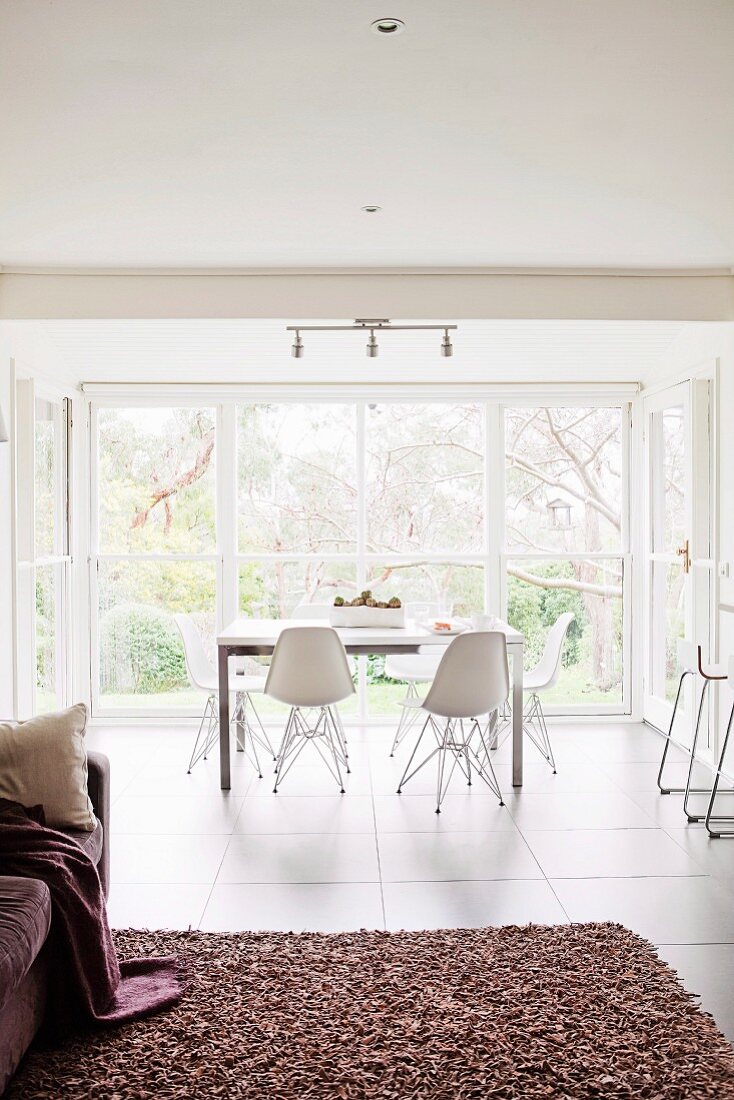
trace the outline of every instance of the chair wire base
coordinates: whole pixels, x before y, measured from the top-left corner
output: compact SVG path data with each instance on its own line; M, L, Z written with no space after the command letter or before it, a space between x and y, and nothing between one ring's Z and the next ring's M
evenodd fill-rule
M550 766L556 775L556 766L551 743L540 698L534 691L530 695L523 712L523 730L539 752Z
M408 682L404 700L400 704L402 710L390 751L390 757L393 757L395 752L402 742L409 731L416 725L420 711L419 705L420 697L415 683Z
M540 698L537 693L532 692L523 708L523 731L541 755L552 768L553 774L557 774L556 765L551 742ZM511 735L512 729L512 717L509 705L505 704L498 716L498 720L494 734L490 736L488 742L490 750L494 751L501 747Z
M206 759L210 750L216 742L218 731L218 715L217 696L213 693L208 696L204 711L194 744L187 771L189 775L194 766L202 758Z
M441 813L441 806L457 764L467 780L469 786L472 782L472 771L489 787L499 800L500 806L504 805L500 788L491 761L485 735L477 719L447 719L443 729L432 714L427 716L399 783L396 793L401 794L403 786L433 758L438 757L436 814ZM436 740L436 745L422 761L411 770L412 765L424 736L429 727ZM477 739L481 757L473 743ZM448 757L451 763L447 768Z
M340 793L345 793L342 775L342 766L349 772L347 749L341 719L335 707L324 706L316 708L293 707L290 712L277 758L275 773L274 793L278 793L278 788L308 743L312 743L340 788Z
M258 745L275 759L275 754L268 736L249 692L237 692L235 706L230 724L235 726L237 750L244 752L247 758L254 766L261 779L262 775L257 749ZM208 697L187 770L189 774L199 760L205 759L218 740L219 725L218 708L218 696L212 692ZM254 715L257 725L250 721L250 711Z

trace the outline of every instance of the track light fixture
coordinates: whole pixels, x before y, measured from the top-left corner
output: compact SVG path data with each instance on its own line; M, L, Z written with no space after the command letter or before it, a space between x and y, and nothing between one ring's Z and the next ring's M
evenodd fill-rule
M369 331L369 337L365 352L369 358L378 357L379 349L375 333L379 330L381 332L415 330L440 331L444 333L439 353L445 357L453 356L453 346L448 333L458 328L456 324L393 324L387 319L368 318L366 319L356 319L352 325L310 325L286 326L286 330L295 333L295 340L292 346L292 354L296 359L304 356L304 348L301 336L302 331L330 332L337 331Z
M304 354L304 348L300 332L297 328L294 342L291 349L292 356L296 358L301 358Z

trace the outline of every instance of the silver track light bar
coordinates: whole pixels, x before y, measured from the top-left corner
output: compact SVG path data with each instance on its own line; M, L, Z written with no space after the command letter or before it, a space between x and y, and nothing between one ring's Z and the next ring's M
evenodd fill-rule
M428 331L442 331L444 335L440 350L441 356L453 356L453 346L449 337L449 331L458 329L457 324L392 324L389 319L379 318L362 318L349 325L286 325L286 331L295 333L296 337L291 349L292 355L297 358L303 357L304 349L301 332L361 331L369 333L369 340L366 349L367 357L375 357L380 353L375 335L376 331L384 332L413 330Z

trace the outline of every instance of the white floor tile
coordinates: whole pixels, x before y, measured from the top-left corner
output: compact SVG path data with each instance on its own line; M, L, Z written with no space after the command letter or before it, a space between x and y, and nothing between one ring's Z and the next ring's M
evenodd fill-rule
M494 832L396 833L381 833L378 838L383 882L509 879L541 879L543 875L525 842L517 832L498 831Z
M667 833L696 863L703 873L710 875L730 887L734 889L734 837L726 838L711 838L703 825L699 824L680 828L667 828Z
M213 883L230 839L227 835L200 835L186 836L145 834L141 835L117 834L113 832L111 841L111 880L114 884L129 883L174 883L209 884Z
M482 788L475 786L471 793L449 794L445 797L441 814L435 814L436 803L434 795L415 795L405 794L375 795L374 804L378 831L382 833L405 832L461 832L485 830L490 831L503 830L512 832L516 828L508 809L500 805L495 795L482 793Z
M190 835L205 834L231 834L241 810L245 798L227 792L217 791L205 796L163 796L157 797L123 795L117 802L112 820L112 835L149 833Z
M598 765L587 762L564 763L555 775L547 763L535 763L526 761L524 765L524 773L522 790L530 792L570 793L606 792L617 788ZM512 767L510 763L495 764L495 771L503 793L509 793L512 789Z
M546 876L551 879L560 878L618 878L646 876L696 875L701 873L700 867L662 831L657 829L629 829L607 830L551 831L524 831L523 834Z
M734 988L734 944L711 944L697 945L658 945L658 955L675 970L688 991L695 994L700 1001L701 1008L713 1016L719 1028L730 1042L734 1044L734 998L731 993Z
M235 826L235 833L265 834L332 833L374 833L374 814L372 800L369 796L354 795L350 792L344 795L297 796L280 793L269 798L246 797Z
M232 837L216 883L318 883L341 882L379 882L375 834L358 835L345 833L313 834L237 835Z
M108 915L111 927L118 928L185 930L189 928L198 928L211 890L210 885L171 884L149 883L143 884L119 883L112 886L108 903Z
M572 921L617 921L654 943L677 943L734 942L734 913L731 896L709 877L652 877L631 879L551 879L551 885Z
M337 781L331 774L324 763L314 765L298 763L285 776L278 789L279 794L295 796L329 796L338 795L340 791ZM342 772L344 789L347 794L369 796L371 792L369 769L355 767L350 774ZM250 796L272 797L274 788L274 773L269 770L261 780L255 779L247 791Z
M629 796L650 818L655 825L669 831L673 829L684 830L682 829L701 830L703 826L688 822L683 810L683 795L675 794L663 795L656 791L630 791ZM708 802L708 797L703 795L691 795L688 808L695 814L704 813Z
M213 887L202 922L202 930L224 932L249 930L341 932L384 928L380 886L376 883L330 883L326 884L294 884L266 885L218 884Z
M497 880L488 882L476 881L385 883L383 889L387 929L417 930L430 928L479 927L509 924L553 924L566 922L567 918L551 887L544 881Z
M598 765L608 777L610 781L628 793L639 791L658 792L657 779L659 768L659 760L643 762L635 761L630 762L608 761L599 760ZM683 763L672 763L666 769L667 782L674 786L685 786L687 771L687 765Z
M190 797L195 795L208 796L216 796L220 791L219 768L218 761L201 761L194 768L191 774L187 774L186 765L174 764L163 764L145 765L134 775L123 793L132 796L153 798L179 796ZM256 778L252 770L232 769L230 793L243 796Z
M654 828L655 824L645 812L621 791L610 790L591 793L534 792L523 789L512 790L507 800L508 809L518 827L522 830L566 830L589 829Z

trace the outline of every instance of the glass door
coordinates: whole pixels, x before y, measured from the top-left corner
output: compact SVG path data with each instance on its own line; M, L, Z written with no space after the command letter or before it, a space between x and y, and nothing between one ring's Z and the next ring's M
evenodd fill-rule
M680 675L677 651L678 640L684 638L702 646L705 662L714 651L714 617L711 613L714 576L711 494L710 385L708 379L682 383L645 400L646 465L648 482L647 511L647 567L645 700L644 717L658 728L668 729ZM689 684L674 736L684 744L691 744L696 704ZM708 728L701 739L702 752L711 747Z

